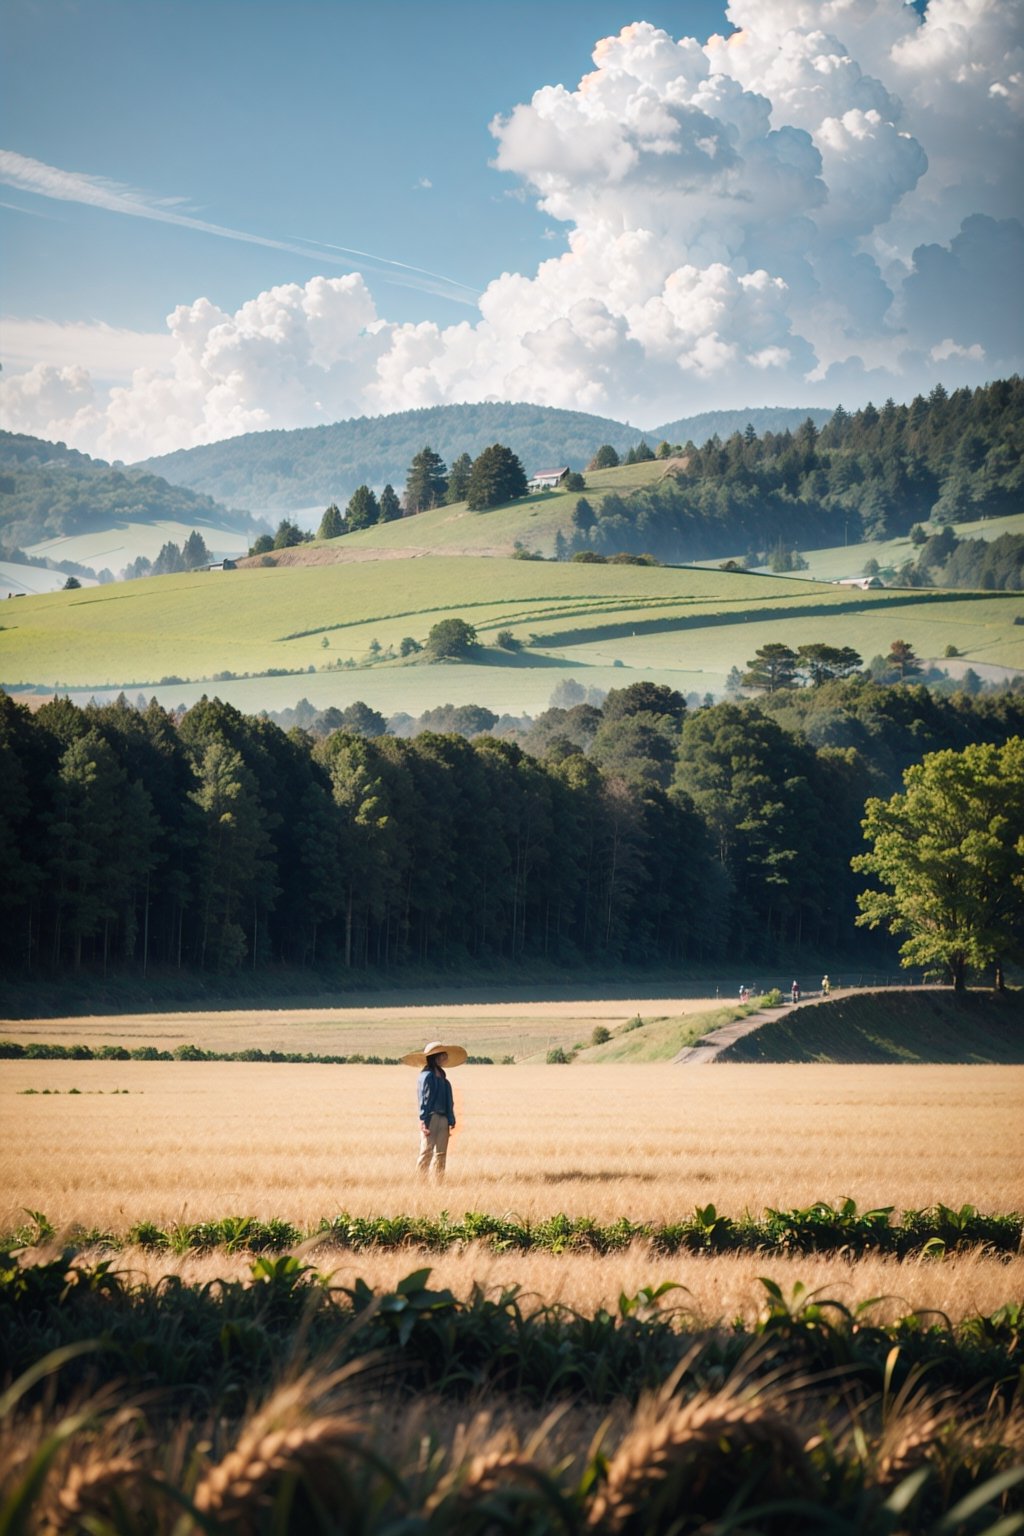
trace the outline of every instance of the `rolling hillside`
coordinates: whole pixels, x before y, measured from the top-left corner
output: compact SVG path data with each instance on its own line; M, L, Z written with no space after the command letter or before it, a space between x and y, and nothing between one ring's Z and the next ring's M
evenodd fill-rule
M594 415L526 404L487 403L430 407L376 418L360 418L312 428L255 433L150 459L137 467L231 503L245 506L260 514L305 512L307 524L313 511L335 501L343 506L359 483L380 487L389 481L401 492L412 457L428 442L448 464L463 451L475 456L495 440L507 444L518 454L528 472L560 464L582 469L603 442L622 452L645 436L654 447L660 440L704 442L713 432L742 431L749 419L762 431L797 427L810 413L816 421L827 419L831 412L787 408L717 413L682 419L663 428L649 430Z
M10 556L17 550L55 562L71 561L99 572L106 568L116 575L139 554L155 555L165 541L180 542L194 528L202 532L212 553L231 554L243 551L261 526L246 512L231 511L207 495L170 484L159 476L123 466L113 466L67 447L24 435L0 431L0 545Z
M940 656L951 639L967 659L1024 668L1024 626L1014 625L1021 599L1013 594L849 590L803 580L693 569L561 564L464 557L398 560L381 557L339 564L195 573L142 580L94 590L24 598L0 614L0 679L7 685L96 691L140 690L172 705L213 692L247 709L282 708L304 696L319 707L362 699L385 714L474 701L499 711L534 713L544 707L556 682L570 675L601 689L648 677L689 692L722 694L729 668L744 665L758 646L777 639L795 645L822 640L855 647L867 660L900 636L924 658ZM456 614L476 626L482 646L470 662L428 664L421 655L401 660L396 652L405 636L423 642L436 620ZM494 644L499 630L510 629L524 648L512 653Z

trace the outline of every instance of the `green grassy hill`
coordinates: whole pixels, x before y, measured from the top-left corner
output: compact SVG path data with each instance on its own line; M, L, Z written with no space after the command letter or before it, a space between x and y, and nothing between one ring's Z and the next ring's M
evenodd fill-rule
M1021 608L1020 594L853 590L796 579L688 568L583 565L440 556L428 560L375 558L338 564L190 573L18 600L0 610L0 682L94 692L138 688L170 705L214 692L246 709L282 708L304 696L318 707L363 699L386 714L405 709L414 715L435 704L477 702L498 710L534 713L545 706L556 681L568 675L604 689L646 677L689 691L721 693L729 668L744 665L758 646L775 639L795 645L821 640L856 647L866 659L903 637L923 656L939 655L949 640L967 657L1024 668L1024 627L1013 623ZM445 615L460 615L477 628L482 646L471 662L427 664L422 657L388 659L405 635L422 642L433 624ZM524 647L512 654L493 644L501 629L510 629Z
M667 472L664 461L650 462L587 473L585 492L544 491L488 511L470 511L464 502L429 510L416 516L382 524L329 541L316 541L271 556L277 563L314 563L325 558L345 560L361 557L368 550L411 555L454 554L511 555L516 544L550 557L554 552L556 531L570 532L572 512L582 494L596 508L611 491L624 497L661 480Z
M1024 1063L1024 993L1017 991L998 996L990 992L970 992L960 997L947 990L893 989L875 993L860 993L802 1007L784 1014L728 1047L717 1060L733 1062L953 1063Z

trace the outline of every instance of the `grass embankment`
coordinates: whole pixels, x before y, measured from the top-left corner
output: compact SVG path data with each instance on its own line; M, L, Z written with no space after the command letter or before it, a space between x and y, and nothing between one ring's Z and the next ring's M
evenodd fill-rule
M890 989L884 992L856 994L806 1006L779 1016L726 1049L718 1058L719 1062L926 1063L998 1064L1024 1062L1024 992L970 992L959 997L951 991Z
M738 1019L748 1017L759 1010L759 1004L753 1003L749 1005L729 1005L693 1015L648 1018L638 1015L617 1030L612 1039L576 1053L575 1060L589 1064L616 1063L644 1063L668 1061L708 1033Z

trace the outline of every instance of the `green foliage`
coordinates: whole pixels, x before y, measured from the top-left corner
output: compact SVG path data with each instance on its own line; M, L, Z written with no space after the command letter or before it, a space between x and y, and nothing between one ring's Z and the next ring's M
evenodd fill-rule
M472 465L472 458L467 452L463 452L453 459L449 473L446 499L450 504L465 501L469 493Z
M67 579L64 584L63 590L68 591L81 589L81 582L75 576L71 575Z
M308 537L297 524L286 518L279 523L273 539L273 549L280 550L294 547L306 541Z
M547 1051L545 1060L547 1064L570 1064L573 1058L571 1051L568 1054L563 1047L558 1046L552 1048Z
M370 487L364 484L358 487L347 504L345 517L346 531L353 532L375 525L380 518L380 508L376 497Z
M859 895L860 924L875 927L884 922L895 933L909 934L900 951L904 965L941 966L957 989L963 988L968 969L980 970L996 964L999 981L1003 957L1021 954L1024 933L1024 737L1013 737L1002 746L969 746L961 753L946 751L928 755L904 774L905 791L886 802L871 798L865 808L864 835L874 848L852 860L854 869L876 876L884 888Z
M248 1281L150 1285L113 1272L106 1262L69 1269L65 1256L33 1266L0 1257L0 1333L14 1380L0 1402L6 1440L17 1449L4 1490L3 1528L11 1533L48 1528L50 1511L86 1506L83 1528L126 1536L168 1530L337 1533L338 1512L365 1536L414 1530L426 1536L474 1536L498 1530L557 1536L586 1531L641 1536L743 1528L778 1536L809 1526L886 1536L991 1536L1019 1529L1023 1473L1014 1460L1012 1403L1022 1352L1020 1307L1006 1307L959 1323L914 1315L881 1324L869 1303L855 1311L796 1280L787 1290L768 1275L760 1317L750 1326L702 1328L686 1310L686 1291L670 1282L646 1285L591 1314L530 1303L515 1285L493 1295L476 1286L465 1300L430 1285L431 1270L416 1269L391 1289L375 1290L360 1278L346 1288L294 1257L256 1259ZM529 1423L529 1411L615 1408L616 1430L607 1419L589 1444L546 1440L551 1417L514 1453L472 1440L452 1451L437 1420L459 1419L489 1397ZM543 1226L564 1251L589 1251L590 1225L557 1217ZM375 1375L342 1398L337 1390L360 1355L374 1361ZM451 1408L406 1419L401 1402L428 1393ZM116 1373L120 1389L83 1399L90 1381ZM714 1233L720 1222L712 1206L697 1214L703 1231ZM298 1341L316 1366L295 1378ZM649 1402L630 1424L622 1411L646 1393ZM480 1233L495 1234L501 1224L479 1217ZM371 1384L382 1411L365 1412ZM282 1377L295 1384L271 1396Z
M570 471L564 480L563 485L564 490L575 493L583 492L586 487L586 483L584 475L577 471Z
M427 444L413 458L406 476L405 505L407 512L415 514L444 503L447 489L447 472L443 459Z
M596 1025L593 1030L591 1036L591 1043L594 1045L604 1044L611 1039L611 1033L606 1026L600 1025Z
M616 467L620 461L618 452L611 444L607 443L596 449L587 467L588 471L593 471Z
M515 652L521 650L521 642L510 629L503 629L498 631L495 637L495 644L500 648L510 652Z
M527 493L526 474L518 457L507 447L498 442L483 450L473 463L470 474L467 493L467 504L471 510L484 510L507 503Z
M477 644L476 629L466 621L459 618L450 618L439 621L433 625L428 634L426 648L430 655L436 659L461 659L468 655Z
M196 526L230 528L247 532L257 526L248 513L232 512L205 495L172 483L138 466L113 466L60 444L8 432L0 432L0 542L15 549L53 538L103 530L122 523L194 522Z
M339 508L333 501L325 510L318 529L317 538L321 540L330 540L342 536L346 530L344 521Z
M401 518L402 514L401 504L397 494L390 483L385 483L379 501L379 522L384 523L395 521Z
M770 694L782 689L792 688L796 681L798 655L784 642L771 642L757 649L754 658L748 661L747 668L742 677L743 687L758 689Z

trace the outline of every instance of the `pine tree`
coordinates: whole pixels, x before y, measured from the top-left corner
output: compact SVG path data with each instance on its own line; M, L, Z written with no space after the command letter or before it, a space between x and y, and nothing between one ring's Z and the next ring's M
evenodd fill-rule
M443 460L428 444L414 458L407 474L405 498L406 511L415 514L443 504L447 487L447 471Z
M193 529L184 544L182 551L183 560L186 569L192 570L209 564L211 559L209 551L202 536L197 530Z
M379 522L384 523L400 519L402 515L401 503L392 485L388 482L384 487L380 497L379 506Z
M453 462L449 471L446 501L450 504L466 500L469 490L470 477L472 466L472 460L468 453L463 452Z
M527 493L527 481L524 469L518 457L506 446L496 443L484 450L473 463L466 502L471 510L484 510L506 503Z
M375 525L379 521L380 509L376 497L371 489L365 484L358 487L349 500L346 510L346 525L349 533Z
M341 512L336 503L332 502L325 510L318 529L317 538L321 540L328 540L336 538L344 534L345 527Z

